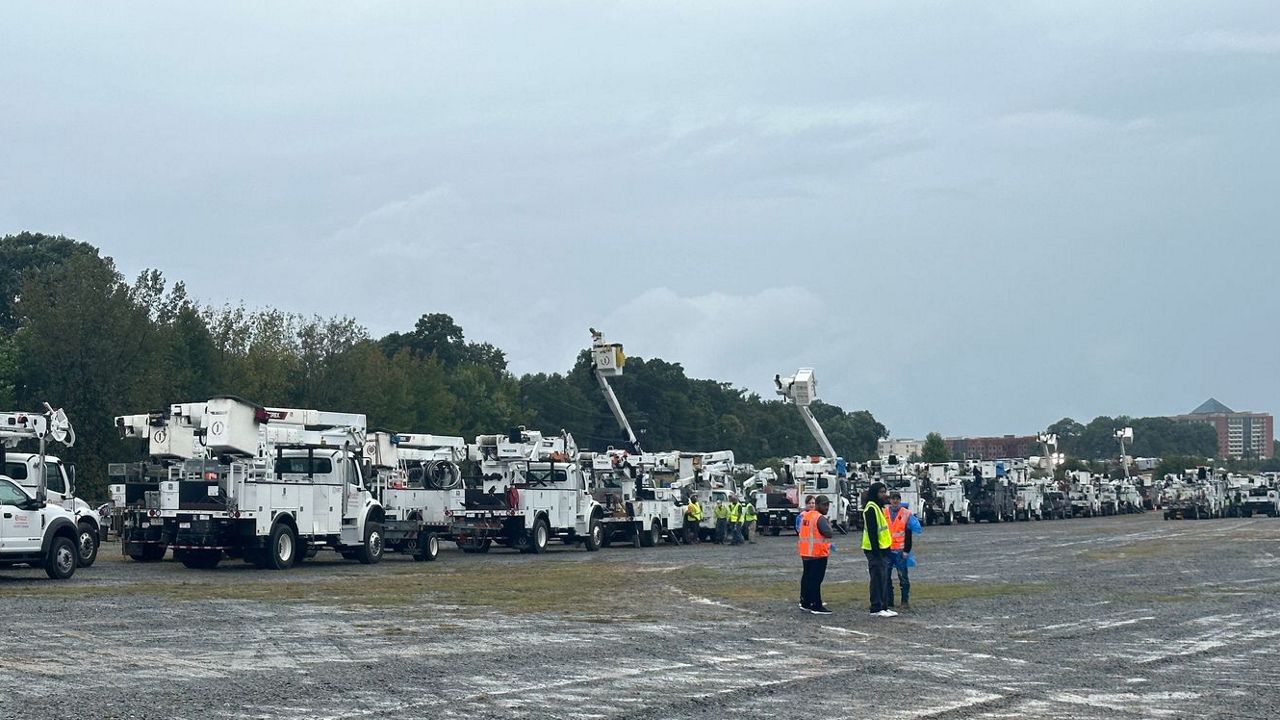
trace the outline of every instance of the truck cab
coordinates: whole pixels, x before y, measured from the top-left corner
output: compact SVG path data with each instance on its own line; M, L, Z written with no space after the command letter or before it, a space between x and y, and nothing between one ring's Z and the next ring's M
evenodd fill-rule
M61 505L37 499L32 493L9 477L0 476L0 566L25 565L43 568L51 579L70 579L79 564L77 547L79 531L75 514Z
M95 563L102 537L100 519L96 511L83 500L75 495L75 467L64 463L57 457L46 454L44 465L47 502L62 506L74 515L77 527L77 554L79 567L88 567ZM4 457L3 473L34 495L39 484L40 458L39 454L7 452Z

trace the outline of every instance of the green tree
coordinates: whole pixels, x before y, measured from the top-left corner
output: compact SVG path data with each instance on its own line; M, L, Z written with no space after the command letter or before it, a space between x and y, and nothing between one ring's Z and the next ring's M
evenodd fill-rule
M155 408L159 396L151 384L157 376L158 354L153 344L153 325L146 309L136 302L132 288L124 284L111 262L89 254L78 254L55 266L25 275L16 310L22 321L17 335L22 361L19 400L22 405L36 409L43 400L65 408L78 430L76 447L65 454L80 463L80 487L91 499L103 496L106 462L122 450L111 427L114 415Z
M36 233L25 232L14 235L6 235L0 239L0 331L12 332L17 329L18 323L15 307L19 300L26 277L46 271L77 256L98 257L98 250L91 245L60 236L53 236Z
M923 462L932 463L945 463L951 461L951 455L943 438L938 432L931 432L927 434L921 453L921 458Z

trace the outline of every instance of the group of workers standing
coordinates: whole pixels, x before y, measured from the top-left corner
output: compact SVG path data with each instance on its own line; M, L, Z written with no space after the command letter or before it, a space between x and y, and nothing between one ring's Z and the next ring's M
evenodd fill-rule
M893 574L898 576L902 609L909 610L909 568L916 564L912 553L912 536L923 532L919 520L901 500L899 492L890 493L884 483L876 482L869 487L863 498L863 526L861 546L867 562L869 581L869 611L872 616L888 618L897 616L894 603ZM832 548L833 529L826 515L830 505L830 499L826 495L807 498L806 508L798 520L798 550L802 563L800 607L813 614L826 615L832 612L822 601L821 586L826 574L827 564Z
M746 543L755 544L757 513L754 503L742 500L736 495L731 495L727 502L722 502L716 505L712 513L713 524L712 543L721 544L740 545ZM696 497L691 497L685 506L684 515L685 543L691 543L700 541L700 533L705 514L702 506Z

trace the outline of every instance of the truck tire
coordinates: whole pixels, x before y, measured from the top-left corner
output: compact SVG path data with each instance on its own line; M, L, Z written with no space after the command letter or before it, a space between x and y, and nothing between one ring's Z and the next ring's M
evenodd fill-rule
M164 557L168 547L164 545L147 545L142 548L141 552L130 554L130 558L135 561L143 563L152 563L161 561Z
M438 557L440 548L438 534L434 532L426 532L419 535L417 550L412 557L416 561L435 561Z
M297 537L290 526L282 522L276 524L269 537L264 558L264 566L269 569L278 570L290 569L296 562L298 547Z
M602 524L598 516L593 515L590 522L588 532L583 541L583 545L585 550L592 552L599 550L604 544L605 535Z
M381 523L375 522L366 522L364 541L356 554L356 559L363 564L376 564L382 559L383 551L383 532Z
M65 580L73 576L78 562L78 555L75 543L71 539L64 536L57 536L51 541L45 557L43 565L48 577L59 580Z
M84 568L92 566L96 560L100 544L100 537L97 529L87 522L80 522L78 526L78 538L77 542L78 558L78 566Z
M550 536L549 526L547 522L544 518L539 517L535 522L532 530L526 540L529 554L541 554L546 551Z
M662 533L659 521L655 519L649 530L638 530L640 543L640 547L655 547L661 540Z

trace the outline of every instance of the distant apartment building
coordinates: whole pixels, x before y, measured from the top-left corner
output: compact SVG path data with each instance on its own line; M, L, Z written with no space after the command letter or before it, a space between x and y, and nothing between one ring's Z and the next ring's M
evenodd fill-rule
M1213 397L1189 413L1173 417L1176 421L1205 423L1212 425L1216 430L1218 442L1218 457L1229 458L1268 459L1274 455L1274 422L1271 413L1236 412Z
M882 458L894 455L902 459L906 459L923 454L924 441L920 440L901 438L881 440L878 443L878 456Z
M1028 458L1041 452L1038 438L1034 435L1026 436L1005 435L993 437L956 437L944 439L953 458L970 460L1008 458Z

